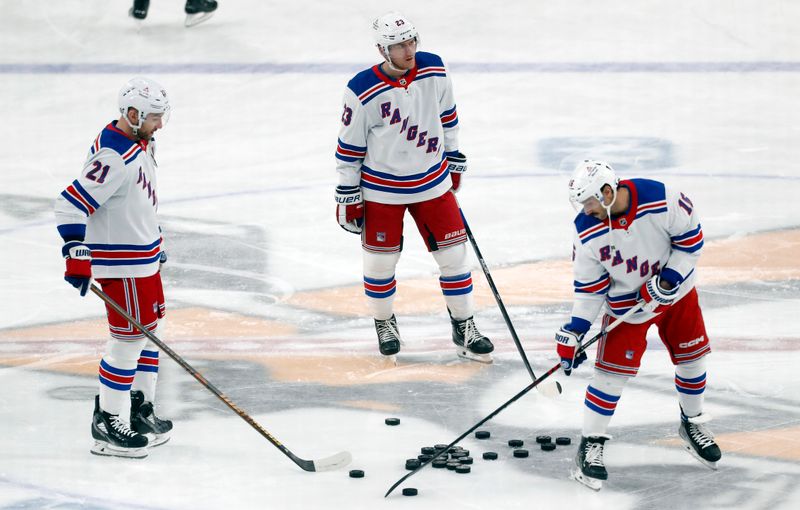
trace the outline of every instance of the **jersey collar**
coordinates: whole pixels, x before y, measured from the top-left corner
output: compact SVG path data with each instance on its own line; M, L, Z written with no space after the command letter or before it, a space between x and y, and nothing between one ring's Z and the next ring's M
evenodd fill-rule
M383 82L397 88L408 88L415 78L418 72L418 65L415 64L414 68L413 68L404 75L397 79L396 80L387 75L382 69L380 64L376 64L372 69L376 76Z

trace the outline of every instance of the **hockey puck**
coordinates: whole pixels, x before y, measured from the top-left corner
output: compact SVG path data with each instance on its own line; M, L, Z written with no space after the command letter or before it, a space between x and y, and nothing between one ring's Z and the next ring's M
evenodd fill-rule
M433 446L437 451L441 450L445 450L448 449L448 445L446 444L437 444Z
M478 439L486 439L490 438L491 434L489 431L484 430L480 430L475 432L475 437Z
M460 462L456 461L448 461L446 464L447 469L450 470L454 470L459 466L461 465Z
M363 470L350 470L348 475L352 478L362 478L366 475L365 474Z
M552 451L556 449L556 444L552 443L541 443L541 449L545 451Z
M465 450L460 446L453 446L448 449L448 452L451 453L461 451Z
M536 442L540 444L550 443L551 441L551 436L545 435L540 435L536 437Z
M391 426L395 426L400 424L400 419L398 418L386 418L385 420L385 424Z
M474 461L472 457L466 456L468 457L462 457L457 460L463 465L473 464Z
M571 444L571 438L569 437L557 437L555 443L558 445L562 445L562 446Z
M408 487L409 488L403 488L401 493L405 496L415 496L418 494L418 490L416 488L412 488Z
M455 468L455 472L463 474L470 473L471 471L471 467L467 465L460 465Z
M513 451L513 456L516 458L525 458L529 456L529 451L525 449L517 449Z
M414 458L412 459L407 459L405 463L405 468L408 470L414 470L418 468L421 464L421 463L418 459Z
M484 460L495 460L498 458L498 454L495 452L483 452L482 456Z
M523 440L516 439L512 439L508 441L508 446L511 447L517 448L522 447L524 443Z
M433 455L436 453L436 449L433 447L422 447L420 450L422 454L429 455Z
M421 454L417 456L417 459L422 463L429 461L433 458L433 455L432 455Z
M458 450L460 451L455 451L450 453L450 457L453 459L458 459L462 457L466 457L470 455L468 450Z
M448 460L438 458L434 460L433 460L431 464L433 468L446 468L448 463Z

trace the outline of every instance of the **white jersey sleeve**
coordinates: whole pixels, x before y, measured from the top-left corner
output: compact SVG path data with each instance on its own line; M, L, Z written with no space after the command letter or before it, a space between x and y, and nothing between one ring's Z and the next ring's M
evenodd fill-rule
M361 166L366 155L368 131L372 124L369 120L369 111L363 106L351 88L347 88L344 93L342 114L336 153L336 167L339 177L338 181L341 186L358 186L361 178Z
M584 327L573 327L573 330L585 333L598 315L604 304L610 285L610 276L606 269L585 245L581 243L576 230L573 230L573 257L574 295L572 313L572 322L574 326L585 320Z
M447 72L443 82L442 94L439 100L440 112L440 117L444 133L444 145L446 154L454 153L459 150L458 135L459 127L459 123L452 82L450 75Z
M79 177L63 190L57 198L55 206L55 215L59 231L65 239L76 239L83 240L88 218L92 215L116 193L127 181L130 175L119 153L109 148L101 148L95 153L89 155Z
M703 232L696 209L693 203L684 193L667 188L668 215L666 228L670 237L671 251L667 262L661 272L661 277L674 284L680 284L689 277L695 269L704 243Z

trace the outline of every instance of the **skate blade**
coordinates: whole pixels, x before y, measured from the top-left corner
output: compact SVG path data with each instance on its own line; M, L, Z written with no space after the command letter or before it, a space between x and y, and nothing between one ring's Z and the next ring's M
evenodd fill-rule
M691 445L684 443L683 448L702 464L710 469L714 470L718 470L717 462L707 460L702 458L694 449Z
M464 348L457 347L456 351L458 356L463 359L474 361L486 364L493 364L493 359L490 354L477 354L470 351Z
M213 11L208 13L187 14L185 22L185 27L192 27L197 25L207 20L213 16Z
M156 447L164 444L171 439L171 435L169 433L159 434L149 433L145 434L148 439L148 447Z
M114 447L107 443L96 440L90 451L92 454L100 456L111 456L127 458L134 458L138 459L147 457L148 453L146 448L120 448Z
M602 488L602 480L597 479L588 477L583 474L578 467L571 469L570 478L576 481L590 489L596 491L600 491Z

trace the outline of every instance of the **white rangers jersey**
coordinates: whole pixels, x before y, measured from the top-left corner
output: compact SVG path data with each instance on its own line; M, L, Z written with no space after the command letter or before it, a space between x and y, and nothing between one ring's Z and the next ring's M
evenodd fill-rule
M56 200L55 214L59 232L65 240L82 239L92 252L92 271L95 278L122 278L151 276L158 271L160 254L161 237L156 214L157 210L155 146L154 142L133 141L117 128L115 120L103 129L91 147L81 175L66 188Z
M344 95L344 108L336 155L340 186L361 186L364 200L389 204L415 203L435 198L447 192L451 186L445 155L458 152L458 118L450 79L440 57L430 53L416 52L416 67L398 80L391 79L377 65L358 74L349 82Z
M694 271L703 243L703 232L692 201L682 193L669 189L661 182L644 179L621 180L620 186L630 190L630 206L624 214L612 219L613 229L609 229L609 223L581 213L575 219L573 254L574 286L573 325L585 321L586 330L596 317L604 303L612 316L620 316L636 304L640 287L653 275L660 273L665 280L680 284L676 300L680 299L694 288L695 275ZM638 311L628 321L632 323L642 323L653 317L654 313Z

